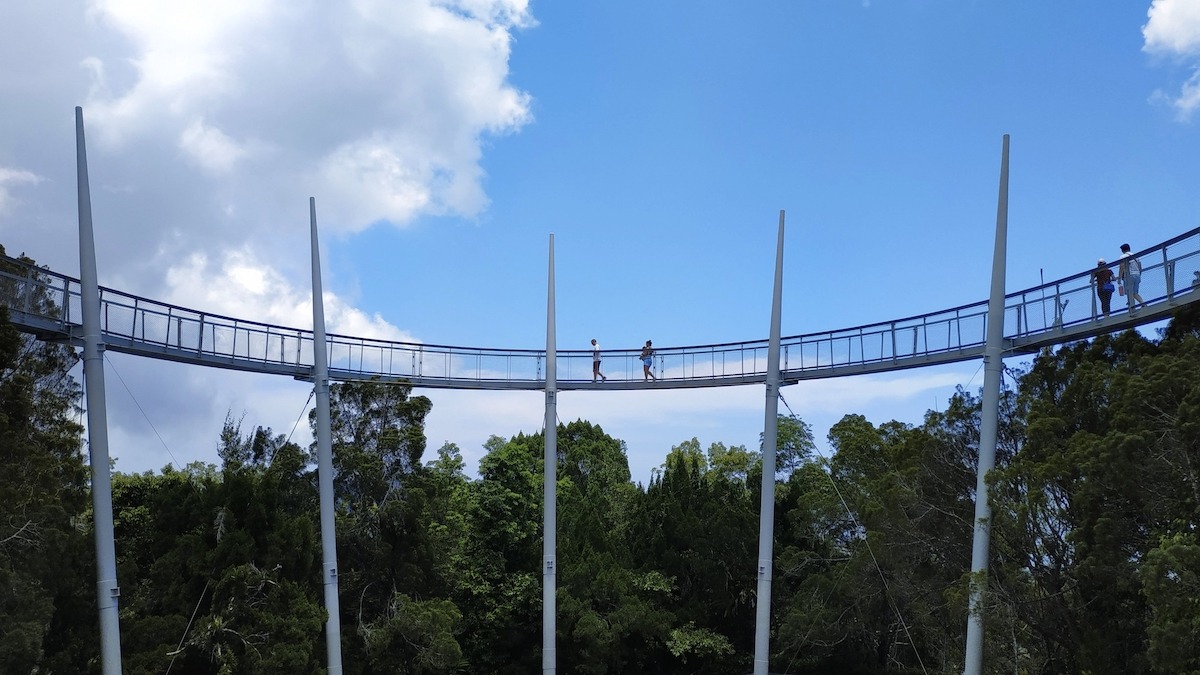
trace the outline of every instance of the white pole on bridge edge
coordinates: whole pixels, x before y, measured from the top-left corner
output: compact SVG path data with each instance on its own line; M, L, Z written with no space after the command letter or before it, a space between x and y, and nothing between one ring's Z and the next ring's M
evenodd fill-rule
M101 314L82 109L76 106L77 178L79 230L80 280L84 338L83 368L86 389L89 451L97 565L97 591L100 625L102 673L106 675L118 675L122 672L119 621L119 587L117 583L109 447L108 438L103 357L104 348L100 320Z
M315 198L309 197L310 215L313 323L313 354L314 362L312 374L314 382L318 465L319 506L323 560L323 579L324 601L328 616L325 625L328 675L342 675L342 659L340 639L340 607L337 565L330 416L330 396L327 343L323 310L323 290L315 209Z
M984 382L981 406L981 420L969 601L969 611L965 652L964 675L980 675L982 671L983 652L984 603L988 582L988 574L991 513L986 479L995 462L999 420L1000 389L1003 367L1004 314L1009 170L1009 137L1006 133L1003 137L1002 157L995 238L984 354Z
M550 234L549 245L546 354L544 456L544 531L543 554L543 610L542 669L543 675L553 675L556 671L556 469L557 460L556 361L554 236L554 235Z
M762 455L762 477L755 631L753 675L767 675L769 671L769 641L773 560L773 537L778 411L780 381L781 305L783 270L783 253L785 212L780 210L767 366L765 413Z

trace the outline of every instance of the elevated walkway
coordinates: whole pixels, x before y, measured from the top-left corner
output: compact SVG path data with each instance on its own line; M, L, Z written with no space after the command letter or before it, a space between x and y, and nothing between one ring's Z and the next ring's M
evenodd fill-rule
M310 379L313 361L312 331L208 313L101 287L102 333L108 350L185 363ZM1131 312L1125 298L1113 293L1111 316L1102 315L1090 271L1006 295L1005 353L1031 353L1045 347L1166 319L1181 306L1200 301L1200 290L1192 285L1200 270L1200 232L1200 227L1135 254L1143 266L1140 291L1146 305ZM857 327L785 337L780 344L783 383L898 370L983 358L988 303L979 303ZM483 390L544 390L546 351L452 346L381 340L332 334L327 337L332 380L404 380L417 387ZM591 382L591 350L558 350L556 375L558 390L589 390L718 387L766 382L768 343L764 340L661 348L655 354L656 381L644 382L637 349L603 351L606 383ZM8 307L13 325L42 339L82 344L79 280L15 258L0 258L0 303Z

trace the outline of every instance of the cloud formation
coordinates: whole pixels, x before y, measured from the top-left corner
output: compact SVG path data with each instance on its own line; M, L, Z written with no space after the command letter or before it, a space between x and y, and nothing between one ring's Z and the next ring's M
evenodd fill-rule
M273 268L257 259L251 251L242 250L230 252L218 262L201 253L195 253L168 271L165 289L154 299L173 304L238 318L242 318L289 327L307 329L312 327L311 288L295 286ZM328 332L358 337L412 342L416 341L410 334L389 323L379 314L368 315L335 293L324 291L323 308Z
M34 185L40 182L40 178L31 172L24 170L8 168L0 166L0 214L4 213L13 198L10 191L10 187L19 184L29 184Z
M1191 71L1190 77L1182 84L1178 93L1166 96L1182 119L1188 119L1200 105L1200 3L1195 0L1153 0L1148 12L1148 22L1143 26L1144 50L1148 53L1175 59L1186 65Z
M274 0L224 0L163 4L143 0L95 0L93 9L98 22L124 38L129 52L89 55L85 65L93 80L85 109L97 139L113 152L151 145L168 148L206 173L217 191L237 185L245 199L298 199L317 194L330 227L354 232L381 220L400 226L423 214L475 215L487 205L479 166L481 137L515 131L530 120L529 96L507 82L511 31L532 24L526 3L515 0L462 0L455 2L359 0L347 3L285 2Z

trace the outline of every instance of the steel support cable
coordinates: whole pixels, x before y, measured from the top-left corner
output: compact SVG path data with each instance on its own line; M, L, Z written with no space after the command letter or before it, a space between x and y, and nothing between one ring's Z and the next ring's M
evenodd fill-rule
M105 355L105 361L122 385L174 463L183 468L165 441L161 436L140 403L111 360ZM214 566L208 577L175 651L170 653L171 659L165 672L169 675L177 657L182 651L184 643L205 596L211 585L216 570ZM315 387L310 392L286 442L289 442L315 393ZM195 484L192 480L188 480L189 485L197 498L201 497Z
M184 643L200 607L207 591L211 584L211 578L206 580L206 584L195 606L175 651L169 653L171 659L165 672L166 675L170 673L177 657L183 650Z
M104 361L112 370L149 426L175 464L182 469L183 467L176 458L165 441L162 437L134 394L119 372L115 365L108 357L107 352L104 355Z
M293 426L293 427L285 443L289 443L300 421L303 417L316 393L315 385L314 388L310 390L308 398L302 408L301 412Z
M113 362L105 354L104 358L106 363L121 383L132 400L175 464L181 466L165 441L158 432L155 426L128 385L123 378ZM175 651L170 653L171 659L164 673L169 674L178 655L182 652L184 643L205 596L212 582L212 578L215 574L215 566L210 572L203 588ZM188 484L197 498L202 498L194 482L189 479Z
M848 565L842 565L837 578L831 586L822 603L823 606L829 599L839 586L849 567ZM807 643L810 636L816 627L817 621L815 616L807 631L801 641L801 646ZM785 670L785 673L790 671L792 666L800 655L799 647Z
M891 590L876 556L869 542L869 537L863 536L863 542L866 547L883 586L886 598L903 629L923 672L928 675L928 671L912 637L909 628L892 596ZM839 500L857 530L865 530L849 507L830 471L825 471ZM788 410L793 417L797 416L781 393L778 394L780 400ZM831 468L829 461L820 451L816 449L817 455Z

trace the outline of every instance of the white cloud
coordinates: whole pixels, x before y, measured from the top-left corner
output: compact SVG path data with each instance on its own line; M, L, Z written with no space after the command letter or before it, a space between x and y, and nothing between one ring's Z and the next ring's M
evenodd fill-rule
M227 173L234 169L236 163L247 154L247 150L234 141L219 129L206 125L203 120L196 120L182 132L179 143L182 150L201 167L213 173Z
M294 328L312 328L311 289L294 286L279 272L259 260L248 250L226 252L220 261L215 262L203 253L193 254L167 272L166 285L157 300L198 310ZM334 293L326 291L324 295L324 314L328 332L367 338L416 342L413 337L376 314L368 315Z
M1153 0L1148 12L1148 20L1143 29L1144 44L1143 48L1146 52L1180 60L1193 70L1193 74L1182 86L1178 94L1165 96L1177 110L1181 118L1186 119L1200 106L1200 3L1196 0Z
M1182 87L1179 96L1175 99L1174 103L1181 115L1185 118L1189 117L1191 113L1200 107L1200 67L1197 70Z
M155 471L169 464L178 468L195 461L220 464L217 454L219 434L226 415L230 413L235 421L244 417L243 434L258 426L269 427L277 434L288 436L304 448L312 442L306 415L311 405L311 384L289 378L200 367L107 352L105 360L110 456L117 459L117 470L125 472Z
M22 184L30 184L35 185L41 181L40 177L29 171L4 167L0 165L0 213L3 213L9 207L13 200L11 193L11 186Z
M110 142L118 142L145 129L146 121L164 116L182 118L185 127L196 121L189 118L215 98L221 98L237 93L235 67L239 58L243 58L255 32L266 27L275 3L265 0L220 0L163 4L149 0L94 0L92 9L97 18L128 38L136 52L129 58L137 72L137 81L128 92L114 98L100 96L90 100L87 107ZM99 57L88 58L88 68L95 72L104 72L104 60Z
M259 209L226 200L214 213L269 213L279 201L310 193L320 199L326 229L356 231L382 220L401 226L424 214L475 215L487 205L479 163L484 135L514 132L530 120L529 96L507 83L511 31L534 24L526 2L511 0L406 1L360 0L348 3L293 3L274 0L225 0L163 4L144 0L94 0L94 15L131 44L129 55L97 54L84 60L94 80L85 110L98 139L115 153L146 146L174 147L216 182L194 186L259 202ZM119 88L108 73L126 63L133 71L129 82ZM253 240L258 222L241 234Z
M1153 0L1148 12L1148 22L1143 28L1145 51L1176 55L1200 54L1200 3L1195 0Z

